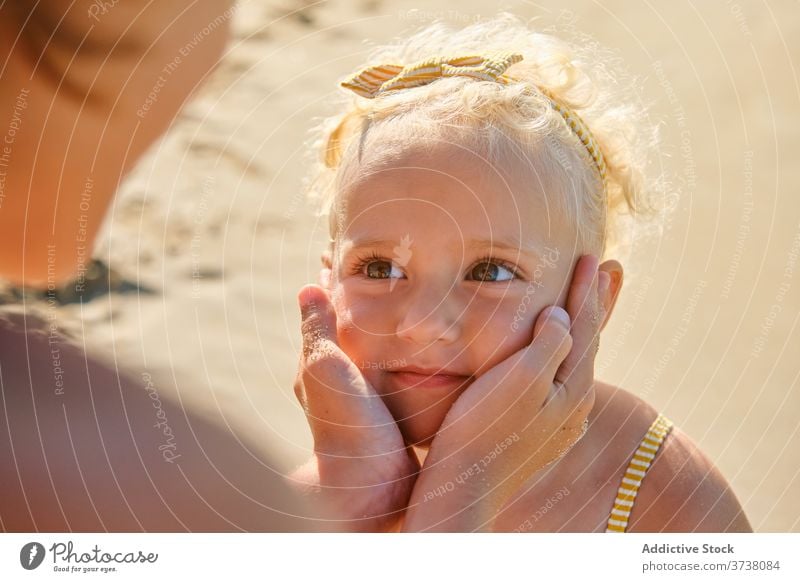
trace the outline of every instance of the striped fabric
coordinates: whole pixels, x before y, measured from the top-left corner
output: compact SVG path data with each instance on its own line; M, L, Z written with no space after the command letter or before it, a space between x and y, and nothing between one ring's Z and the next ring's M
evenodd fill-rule
M637 494L645 475L661 445L673 426L672 422L660 413L651 425L630 462L622 481L610 516L607 523L606 533L612 532L621 533L625 532L628 524L628 520Z
M509 52L502 52L487 55L449 56L437 56L408 65L386 64L367 67L351 75L341 82L341 86L354 92L360 96L371 99L385 92L421 86L443 77L465 76L480 80L508 84L519 80L503 74L507 68L523 59L521 54ZM607 168L602 152L588 128L577 114L565 105L559 103L545 91L537 88L548 100L553 109L559 113L584 146L593 160L605 187Z
M475 55L451 57L443 56L433 57L407 66L387 64L368 67L352 75L341 82L341 86L351 90L363 97L372 98L384 92L409 88L423 85L443 77L466 76L481 80L498 82L505 85L511 80L503 74L508 67L522 60L522 55L515 53L498 53L493 55L479 56Z

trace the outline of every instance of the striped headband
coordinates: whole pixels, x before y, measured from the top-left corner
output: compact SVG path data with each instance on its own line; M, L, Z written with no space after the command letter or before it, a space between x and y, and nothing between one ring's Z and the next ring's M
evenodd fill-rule
M444 77L464 76L484 81L491 81L506 85L518 80L504 74L507 68L523 59L521 54L509 52L502 52L481 56L475 55L450 57L446 56L433 57L408 65L385 64L367 67L351 75L341 82L341 86L363 97L372 99L385 92L421 86ZM566 106L558 102L544 90L536 87L547 98L552 108L562 116L568 126L585 147L593 160L605 187L606 177L606 163L599 147L589 129L575 112Z

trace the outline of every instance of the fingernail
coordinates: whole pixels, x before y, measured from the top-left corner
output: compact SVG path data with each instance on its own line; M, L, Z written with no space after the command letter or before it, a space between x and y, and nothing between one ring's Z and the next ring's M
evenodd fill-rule
M548 314L548 320L551 320L560 325L565 329L569 330L570 326L570 319L568 314L563 308L557 307L552 308Z

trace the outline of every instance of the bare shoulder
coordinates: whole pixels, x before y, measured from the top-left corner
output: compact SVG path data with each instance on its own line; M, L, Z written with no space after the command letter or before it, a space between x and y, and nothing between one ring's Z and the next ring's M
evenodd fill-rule
M678 426L673 426L657 452L643 480L630 515L627 532L751 532L752 528L732 488L716 466ZM630 446L629 441L640 441L658 414L657 410L636 395L617 387L601 384L596 402L598 421L601 425L607 425L609 420L615 419L630 427L616 437ZM607 426L602 431L610 435L611 428Z
M595 403L589 417L592 447L590 453L594 455L602 455L609 458L615 467L622 463L626 463L636 449L652 423L659 414L654 407L638 396L626 390L613 385L601 382L595 382ZM603 450L595 450L599 446Z

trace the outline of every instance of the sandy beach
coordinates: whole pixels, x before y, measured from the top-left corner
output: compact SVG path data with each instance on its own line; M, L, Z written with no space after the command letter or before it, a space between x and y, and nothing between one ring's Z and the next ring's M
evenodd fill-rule
M668 177L671 214L619 258L627 272L624 290L601 342L597 375L646 399L688 433L730 481L757 532L800 532L800 421L800 263L800 165L800 84L795 60L800 51L800 21L795 4L679 3L668 7L615 1L521 2L490 3L467 0L457 6L439 0L383 2L379 0L263 3L251 0L230 13L233 31L228 50L216 70L161 141L153 147L121 186L94 254L120 277L111 293L57 307L37 306L44 313L56 311L59 325L90 353L137 378L147 373L163 396L200 411L207 418L264 446L285 473L305 459L313 441L292 389L300 343L296 290L305 283L315 281L328 228L303 198L304 144L314 118L331 113L328 103L340 79L362 64L370 41L377 44L440 17L464 25L502 8L526 18L537 17L541 30L586 34L618 54L627 69L640 80L641 96L664 126L662 155L652 163Z

